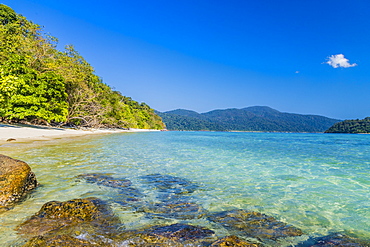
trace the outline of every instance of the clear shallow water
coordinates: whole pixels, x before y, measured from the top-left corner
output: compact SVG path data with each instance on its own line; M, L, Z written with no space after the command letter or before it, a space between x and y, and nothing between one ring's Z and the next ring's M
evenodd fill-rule
M64 201L80 197L95 196L109 200L114 196L114 191L109 188L95 185L76 179L77 175L88 173L110 173L113 177L130 179L136 187L144 193L147 201L156 201L153 190L143 185L140 180L140 176L157 173L181 177L199 184L201 188L193 193L192 198L210 212L239 208L261 212L302 229L306 235L317 236L343 231L355 234L363 238L370 238L370 135L312 134L270 133L181 132L150 132L148 133L130 133L57 140L47 142L42 145L11 145L0 147L0 153L25 161L32 167L41 185L28 199L11 210L0 215L0 245L12 245L18 237L14 228L40 209L43 204L53 200ZM150 224L176 222L181 220L148 219L143 213L135 213L113 202L113 209L125 223L127 229L136 228ZM225 235L225 230L217 227L205 219L197 219L186 222L211 228L220 236Z

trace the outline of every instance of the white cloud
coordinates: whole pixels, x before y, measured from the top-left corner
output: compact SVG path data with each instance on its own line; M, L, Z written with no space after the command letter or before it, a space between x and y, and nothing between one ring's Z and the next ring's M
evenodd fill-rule
M356 63L350 64L348 59L345 58L343 54L336 54L338 55L333 55L329 57L328 56L328 60L329 61L325 62L334 68L339 68L337 67L346 68L357 66L357 64Z

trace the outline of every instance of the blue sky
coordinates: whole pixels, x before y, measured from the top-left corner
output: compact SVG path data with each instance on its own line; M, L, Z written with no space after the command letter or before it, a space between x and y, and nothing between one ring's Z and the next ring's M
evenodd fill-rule
M59 39L59 49L71 43L92 66L105 83L140 102L145 102L156 110L165 111L180 108L204 112L215 109L240 108L257 105L269 106L284 112L321 115L342 119L352 119L370 116L370 14L370 0L313 0L307 1L277 0L178 0L133 1L119 0L115 1L75 0L0 0L0 2L9 6L32 21L43 26L45 31Z

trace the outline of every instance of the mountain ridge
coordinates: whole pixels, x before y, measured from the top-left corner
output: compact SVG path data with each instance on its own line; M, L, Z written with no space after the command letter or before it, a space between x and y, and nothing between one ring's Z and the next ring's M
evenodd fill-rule
M340 121L339 119L334 119L318 115L308 115L282 112L267 106L252 106L243 108L216 109L208 112L202 113L184 109L178 109L165 112L157 112L162 118L167 127L168 130L198 130L221 131L254 131L277 132L323 132L329 128L334 124Z

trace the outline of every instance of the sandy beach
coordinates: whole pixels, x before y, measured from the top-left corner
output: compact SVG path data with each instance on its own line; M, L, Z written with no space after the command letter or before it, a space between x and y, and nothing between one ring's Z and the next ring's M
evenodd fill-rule
M16 125L0 124L0 145L5 143L22 142L27 142L48 140L56 138L63 138L81 136L95 134L104 134L126 132L133 132L152 131L156 131L154 130L132 129L128 130L114 129L84 129L86 130L78 129L70 129L50 127L46 126Z

